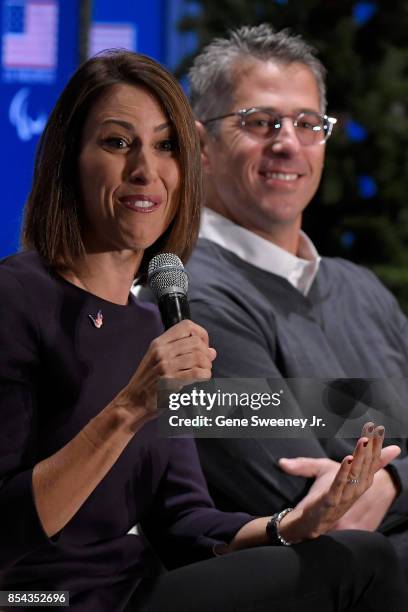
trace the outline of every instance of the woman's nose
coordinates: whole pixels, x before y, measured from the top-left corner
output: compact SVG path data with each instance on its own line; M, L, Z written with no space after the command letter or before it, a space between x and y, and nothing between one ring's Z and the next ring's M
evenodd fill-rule
M128 159L128 166L127 170L130 181L138 183L147 184L151 183L154 179L156 175L154 156L145 147L141 146L132 152Z

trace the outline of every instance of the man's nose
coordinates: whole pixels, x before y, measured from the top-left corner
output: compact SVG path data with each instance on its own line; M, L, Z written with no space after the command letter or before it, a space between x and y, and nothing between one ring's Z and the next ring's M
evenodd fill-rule
M128 158L127 173L130 181L140 184L148 184L154 181L156 174L156 169L154 155L147 147L141 145L132 151Z
M301 145L298 139L295 126L293 124L293 120L289 117L285 117L281 119L281 126L271 142L271 148L274 153L292 155L296 154L301 150Z

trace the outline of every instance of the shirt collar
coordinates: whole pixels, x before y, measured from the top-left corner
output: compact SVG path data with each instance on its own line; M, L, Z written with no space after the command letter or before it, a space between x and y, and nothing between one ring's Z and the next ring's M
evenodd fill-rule
M302 230L300 234L299 245L297 256L291 253L273 243L234 223L223 216L208 208L204 207L200 231L200 237L209 240L230 251L243 260L265 271L275 274L284 278L304 295L307 295L317 274L321 258L309 237Z

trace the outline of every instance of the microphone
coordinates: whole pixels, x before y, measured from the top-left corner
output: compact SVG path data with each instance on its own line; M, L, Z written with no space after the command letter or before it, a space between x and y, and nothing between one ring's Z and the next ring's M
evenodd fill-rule
M177 255L170 253L161 253L152 258L148 267L148 283L157 300L163 324L166 330L172 326L185 319L191 319L189 305L187 296L188 284L188 276L180 259Z

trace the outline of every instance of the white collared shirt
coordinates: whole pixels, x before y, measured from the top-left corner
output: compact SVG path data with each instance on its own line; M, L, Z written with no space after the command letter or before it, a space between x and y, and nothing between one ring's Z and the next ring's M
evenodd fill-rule
M321 258L312 242L304 232L300 232L299 246L297 255L292 254L273 243L234 223L223 216L208 208L204 207L200 231L200 238L205 238L232 252L238 257L251 264L261 269L284 278L303 294L307 295L318 271Z

